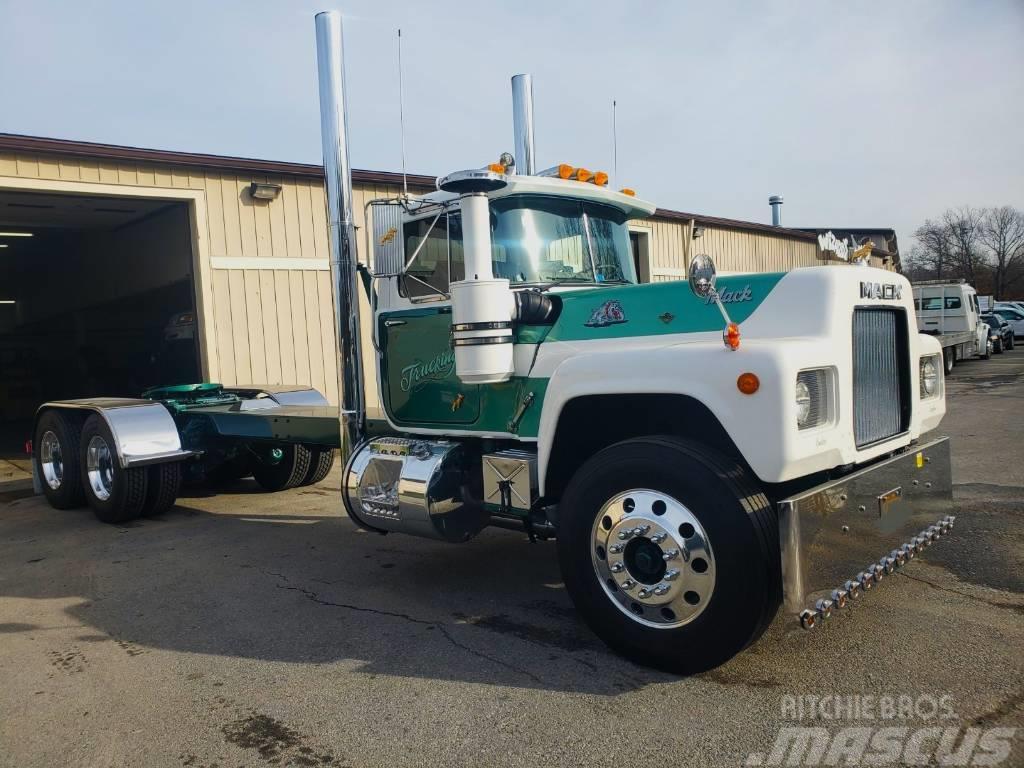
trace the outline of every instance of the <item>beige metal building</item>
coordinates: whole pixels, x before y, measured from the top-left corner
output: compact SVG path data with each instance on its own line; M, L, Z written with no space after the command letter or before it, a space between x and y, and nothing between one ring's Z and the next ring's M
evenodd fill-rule
M145 385L172 380L209 380L227 383L299 383L313 385L337 403L337 372L323 176L320 166L193 154L0 134L0 232L29 233L31 237L0 236L0 303L0 391L0 419L22 421L42 399L100 394L136 395ZM655 281L683 279L689 258L699 252L712 254L723 273L783 270L838 261L820 249L816 232L661 210L653 218L630 225L640 279ZM357 170L353 173L361 254L369 254L364 204L373 198L393 197L401 190L401 175ZM432 191L434 178L411 176L410 192ZM875 263L895 263L894 255L879 247ZM368 404L375 403L375 381L367 381Z

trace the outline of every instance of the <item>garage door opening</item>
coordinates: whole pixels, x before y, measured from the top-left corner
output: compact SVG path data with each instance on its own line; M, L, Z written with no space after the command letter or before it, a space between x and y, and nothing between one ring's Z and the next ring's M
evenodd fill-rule
M189 211L186 203L144 198L107 197L0 190L0 460L22 454L36 407L46 400L95 396L138 396L146 387L201 380L195 303Z

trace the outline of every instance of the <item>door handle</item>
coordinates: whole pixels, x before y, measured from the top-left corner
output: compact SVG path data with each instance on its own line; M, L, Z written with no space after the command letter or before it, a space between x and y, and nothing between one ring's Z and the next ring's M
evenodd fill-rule
M403 325L407 324L407 321L398 319L386 319L384 322L385 327L389 328Z

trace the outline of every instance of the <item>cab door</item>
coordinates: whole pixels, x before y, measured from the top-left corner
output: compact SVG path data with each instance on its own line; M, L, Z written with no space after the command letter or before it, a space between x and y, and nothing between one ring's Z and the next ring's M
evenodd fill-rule
M405 254L417 254L402 277L398 278L398 295L394 304L377 315L377 337L380 341L382 392L385 406L392 421L401 426L439 427L474 424L480 413L480 390L478 385L465 385L456 377L454 351L451 345L451 305L446 296L451 280L461 280L464 274L458 217L454 214L428 215L403 223L403 243Z

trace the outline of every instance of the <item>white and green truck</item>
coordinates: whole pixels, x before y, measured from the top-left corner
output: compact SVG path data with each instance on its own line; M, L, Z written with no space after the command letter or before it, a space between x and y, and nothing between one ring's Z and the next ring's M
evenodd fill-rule
M656 207L627 190L609 190L607 175L568 165L536 170L530 78L513 77L514 153L489 166L440 177L436 193L371 202L373 253L357 255L344 100L341 15L329 11L316 16L322 131L340 362L340 436L321 396L306 389L193 385L138 400L97 399L43 404L37 417L35 464L42 491L57 506L74 506L85 497L103 519L120 520L173 505L182 471L256 458L274 489L323 478L335 445L342 447L342 504L353 522L366 530L464 543L489 525L522 530L532 539L555 539L565 588L586 622L611 648L637 662L686 674L719 665L756 640L778 613L809 630L862 596L953 527L949 441L926 436L945 415L941 349L936 338L918 332L911 285L899 274L863 266L829 266L717 278L711 257L696 256L685 281L638 285L628 233L629 221L652 215ZM376 378L380 417L368 419L363 384ZM361 291L368 297L369 313L359 312Z
M341 360L343 501L350 519L366 530L465 542L487 526L517 527L534 537L554 538L567 592L592 630L613 649L637 662L684 673L720 665L756 639L780 610L808 629L846 606L952 528L949 442L925 437L945 415L941 351L936 339L918 332L910 283L900 274L864 266L828 266L717 279L709 256L694 258L687 281L637 284L627 223L653 214L655 205L607 186L607 176L567 165L535 170L530 77L513 77L515 152L492 165L439 177L435 193L371 203L374 252L357 260L343 90L341 15L329 11L316 16L321 112ZM383 415L367 421L363 365L378 383ZM360 323L372 325L372 344L360 349ZM370 313L359 317L358 291L368 291Z

